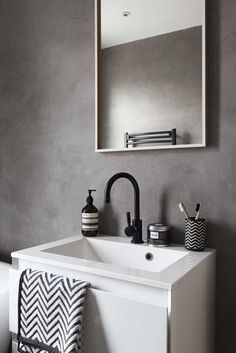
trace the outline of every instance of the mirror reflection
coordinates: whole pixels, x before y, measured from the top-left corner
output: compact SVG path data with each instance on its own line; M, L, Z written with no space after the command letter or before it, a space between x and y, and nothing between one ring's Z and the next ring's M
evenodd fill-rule
M199 146L204 144L204 119L205 109L204 104L203 49L203 41L204 9L202 0L100 0L101 29L100 68L98 130L98 149L119 149L156 148L166 146L178 147L185 146Z

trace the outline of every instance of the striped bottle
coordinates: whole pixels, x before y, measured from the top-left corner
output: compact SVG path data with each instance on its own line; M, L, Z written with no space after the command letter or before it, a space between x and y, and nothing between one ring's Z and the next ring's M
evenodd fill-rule
M97 190L88 190L89 194L86 200L87 201L87 205L82 209L82 217L81 222L82 234L85 236L94 236L98 235L99 229L99 217L98 210L93 204L93 199L91 195L92 192Z

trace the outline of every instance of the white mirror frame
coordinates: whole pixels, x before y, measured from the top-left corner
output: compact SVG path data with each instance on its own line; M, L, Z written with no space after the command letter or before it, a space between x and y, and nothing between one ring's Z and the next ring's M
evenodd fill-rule
M201 0L203 4L202 5L203 10L202 15L202 80L202 142L197 144L188 144L170 145L138 147L132 149L126 148L113 148L105 149L99 148L99 126L100 104L100 100L99 96L100 92L100 65L101 61L100 59L101 37L101 0L95 0L95 152L101 152L99 153L110 152L132 152L150 150L176 149L197 148L201 148L206 147L206 24L206 4L205 0Z

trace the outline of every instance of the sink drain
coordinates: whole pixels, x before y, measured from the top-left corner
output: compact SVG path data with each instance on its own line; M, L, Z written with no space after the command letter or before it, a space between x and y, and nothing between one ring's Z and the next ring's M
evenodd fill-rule
M153 254L149 252L145 254L145 259L148 261L152 261L153 259Z

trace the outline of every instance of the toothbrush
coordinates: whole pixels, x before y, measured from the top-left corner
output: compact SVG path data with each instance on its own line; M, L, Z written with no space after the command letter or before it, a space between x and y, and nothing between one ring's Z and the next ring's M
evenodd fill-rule
M196 211L195 221L199 219L199 216L201 207L201 203L197 203L196 208L195 212Z
M189 216L185 206L182 202L179 204L179 207L182 213L184 213L185 217L185 219L189 219Z

